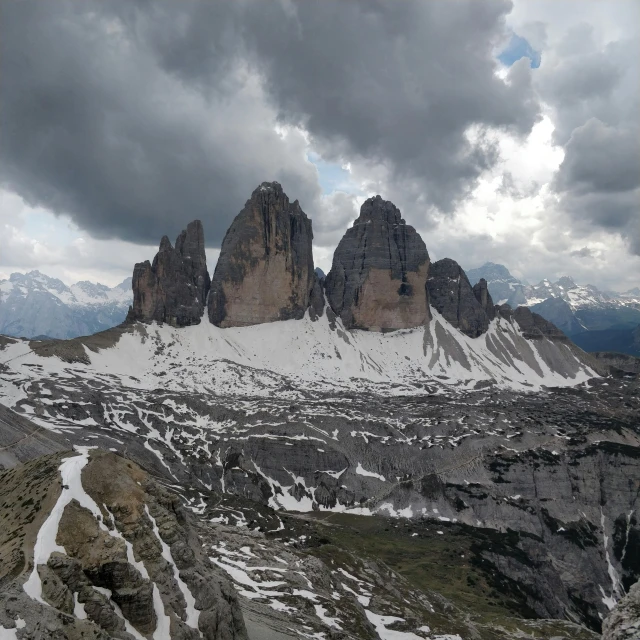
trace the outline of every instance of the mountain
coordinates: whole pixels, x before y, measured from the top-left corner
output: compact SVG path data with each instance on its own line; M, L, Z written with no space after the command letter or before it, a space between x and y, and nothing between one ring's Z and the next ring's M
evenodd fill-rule
M553 323L582 348L590 352L616 350L632 355L639 355L633 343L632 333L640 324L640 288L635 288L621 294L613 291L604 292L592 285L579 285L569 276L562 277L555 282L545 279L536 285L527 285L514 278L504 266L486 262L482 267L468 271L472 283L484 277L487 281L488 287L494 299L504 300L513 307L521 305L530 307L534 311Z
M81 281L69 287L57 279L49 277L36 270L26 274L14 273L6 280L0 280L0 332L7 335L34 338L40 336L63 339L90 334L115 326L124 320L133 297L130 277L111 289L103 284Z
M605 377L611 369L577 348L557 327L528 308L494 304L485 279L473 286L457 262L446 258L430 264L424 243L392 204L379 198L367 200L324 281L317 277L307 247L312 224L273 182L262 184L232 225L234 237L223 243L222 266L210 285L217 299L203 307L199 223L192 222L174 245L163 238L154 262L135 266L135 315L117 327L87 337L37 342L0 336L0 508L0 629L11 637L245 640L312 638L352 640L511 640L527 637L597 640L604 620L640 577L638 508L640 381L634 374ZM265 271L273 275L277 291L260 288Z
M466 271L469 281L473 284L477 283L482 278L486 280L492 297L498 304L508 303L512 305L515 292L522 288L526 284L513 276L504 265L488 262L480 267ZM516 306L524 303L524 300L516 302Z

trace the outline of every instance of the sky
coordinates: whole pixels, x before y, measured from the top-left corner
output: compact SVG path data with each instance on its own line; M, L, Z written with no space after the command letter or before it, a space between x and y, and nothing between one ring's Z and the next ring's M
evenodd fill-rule
M579 283L624 291L640 284L640 2L617 0L458 0L447 2L379 0L279 0L197 1L139 0L23 2L0 0L0 277L36 269L69 283L84 279L115 285L131 274L135 262L153 258L162 234L175 238L191 219L204 221L209 270L213 270L226 229L256 186L275 179L313 220L315 264L328 272L334 249L366 198L379 194L395 203L424 239L432 260L450 256L468 270L488 261L505 264L513 274L532 282L569 274Z

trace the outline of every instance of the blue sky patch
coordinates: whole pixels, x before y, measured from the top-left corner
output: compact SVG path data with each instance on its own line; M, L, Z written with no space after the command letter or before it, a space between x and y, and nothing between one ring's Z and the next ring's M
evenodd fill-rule
M503 64L508 67L512 65L517 61L524 57L529 57L531 68L539 68L541 60L541 54L532 47L526 39L514 33L505 49L498 55L498 60Z
M328 194L337 190L350 192L352 189L350 182L350 173L344 169L340 164L325 162L316 152L308 152L307 159L316 166L318 170L319 182L324 194Z

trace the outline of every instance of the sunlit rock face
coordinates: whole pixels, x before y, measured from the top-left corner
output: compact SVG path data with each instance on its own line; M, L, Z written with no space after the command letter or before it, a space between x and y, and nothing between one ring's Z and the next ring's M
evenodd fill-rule
M167 236L163 236L159 249L152 263L146 261L135 265L132 284L134 299L128 317L129 321L161 322L181 327L200 323L203 314L210 285L210 278L207 270L203 227L201 221L197 220L190 223L177 238L174 248Z
M312 223L301 208L297 200L291 203L278 182L260 184L230 227L223 241L220 255L213 278L208 304L209 320L219 327L245 326L281 320L302 318L308 308L315 280L312 250Z
M342 239L335 252L332 266L325 283L327 298L332 309L342 320L345 327L380 331L411 328L424 325L429 319L428 297L425 286L429 270L429 256L424 242L414 228L406 224L396 206L377 196L367 200L362 206L360 215Z

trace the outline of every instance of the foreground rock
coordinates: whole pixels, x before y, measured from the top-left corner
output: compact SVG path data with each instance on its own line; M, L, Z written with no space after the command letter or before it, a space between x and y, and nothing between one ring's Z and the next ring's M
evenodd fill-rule
M400 211L390 202L378 196L367 200L362 206L360 215L342 239L335 252L332 267L325 281L327 298L332 309L342 320L346 328L380 331L411 328L424 325L429 319L429 305L425 287L429 268L429 256L425 245L418 233L402 219Z
M1 473L2 518L9 525L0 537L0 638L4 629L22 629L20 638L118 638L124 640L145 637L187 640L244 640L248 637L234 589L203 552L189 515L183 511L178 498L166 491L137 466L110 452L86 451L52 454ZM35 552L38 566L33 568Z
M603 624L603 640L628 640L640 638L640 582L636 582L630 589L627 595L620 601L612 612L605 620Z
M160 322L181 327L200 323L203 314L210 285L210 278L207 270L203 229L201 221L197 220L190 223L178 237L174 248L167 236L163 236L159 249L152 264L147 261L135 265L132 283L134 298L128 317L128 321Z
M312 251L312 231L311 222L301 208L297 200L291 203L278 182L264 182L257 188L233 222L223 241L209 296L208 311L210 322L221 327L245 326L281 320L302 318L309 306L311 292L314 287L314 271Z
M431 267L427 286L431 305L452 325L458 328L467 335L474 338L479 336L487 331L490 321L495 315L491 298L485 285L477 285L478 289L472 287L463 269L453 259L445 258L434 263Z

